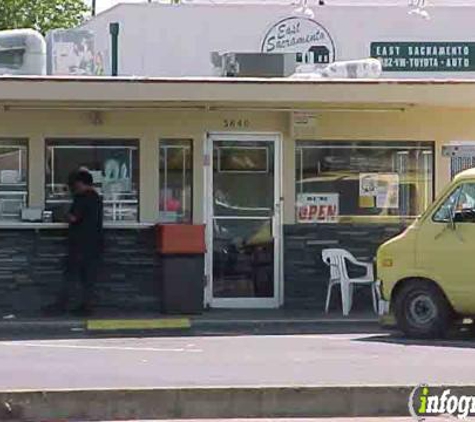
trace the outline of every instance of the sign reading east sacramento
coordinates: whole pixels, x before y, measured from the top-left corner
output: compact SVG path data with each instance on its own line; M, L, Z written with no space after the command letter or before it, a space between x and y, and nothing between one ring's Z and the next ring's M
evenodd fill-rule
M371 57L381 60L384 71L391 72L462 72L475 71L475 42L373 42L370 47L371 53Z

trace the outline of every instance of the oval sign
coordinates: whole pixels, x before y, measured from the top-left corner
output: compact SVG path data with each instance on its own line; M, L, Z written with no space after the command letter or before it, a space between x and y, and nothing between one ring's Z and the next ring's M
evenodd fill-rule
M314 20L306 17L290 17L282 20L273 25L267 32L262 42L261 51L267 53L297 53L297 62L301 63L318 64L325 65L335 60L335 45L328 31L320 24Z

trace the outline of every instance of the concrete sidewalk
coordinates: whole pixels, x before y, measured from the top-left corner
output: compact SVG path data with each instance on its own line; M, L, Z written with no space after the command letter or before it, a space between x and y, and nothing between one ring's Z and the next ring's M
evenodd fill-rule
M50 318L18 319L10 315L0 319L0 338L5 339L19 337L31 338L54 337L72 337L90 334L118 335L132 333L154 335L231 335L254 334L308 334L331 333L380 333L384 332L376 315L369 313L354 313L348 317L344 317L338 313L326 314L312 310L291 310L283 309L261 310L246 309L244 310L209 310L200 315L192 315L174 316L155 314L142 315L132 318L126 318L118 314L102 315L94 316L88 319L81 319L65 317L59 318Z

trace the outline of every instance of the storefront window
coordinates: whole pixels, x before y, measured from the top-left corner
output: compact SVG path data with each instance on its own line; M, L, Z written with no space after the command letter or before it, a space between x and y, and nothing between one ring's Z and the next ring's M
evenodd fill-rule
M433 142L314 142L298 141L296 148L296 190L297 222L304 223L357 222L388 222L417 217L426 209L433 199Z
M192 140L160 140L160 161L159 166L160 170L159 177L160 182L159 203L159 221L173 223L191 223L192 219Z
M138 149L138 141L129 141L112 139L102 140L46 140L46 209L53 211L53 221L64 221L71 200L68 185L68 178L71 172L81 167L87 168L92 174L95 187L103 197L104 203L104 220L117 222L132 221L138 221L138 190L139 186Z
M28 195L27 184L27 164L28 160L27 155L27 141L0 140L0 220L8 220L19 221L21 218L21 209L27 206L27 199Z

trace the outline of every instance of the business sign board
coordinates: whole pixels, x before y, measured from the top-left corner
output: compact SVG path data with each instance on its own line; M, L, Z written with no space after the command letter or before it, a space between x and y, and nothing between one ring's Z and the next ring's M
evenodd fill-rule
M297 202L297 219L298 223L333 223L337 222L339 214L339 193L304 193L298 195Z
M332 38L329 33L321 24L314 20L306 17L299 17L293 16L281 20L271 26L265 34L262 42L261 51L265 53L296 53L298 63L320 64L322 65L329 64L335 60L335 46Z
M475 71L475 42L372 42L370 48L371 57L379 59L382 63L383 71L392 72L468 72Z

